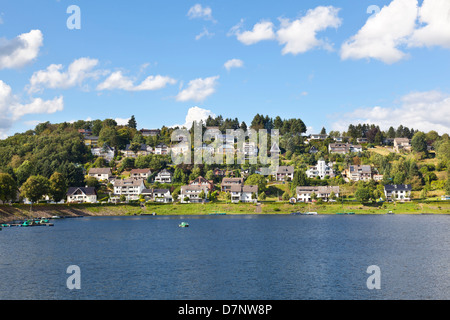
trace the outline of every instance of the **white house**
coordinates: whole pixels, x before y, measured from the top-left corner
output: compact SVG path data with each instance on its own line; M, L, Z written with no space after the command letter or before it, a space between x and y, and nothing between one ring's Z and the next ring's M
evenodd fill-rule
M69 187L67 193L67 202L70 203L96 203L97 201L97 194L94 187Z
M150 199L156 202L163 203L170 203L173 201L172 196L169 189L145 189L140 193L147 199L145 200L150 200Z
M339 191L340 191L338 186L298 186L296 189L297 197L297 201L306 202L311 202L312 200L311 194L315 194L317 197L317 199L321 199L327 202L330 198L332 193L334 193L336 197L339 197Z
M326 176L333 177L335 176L334 172L332 168L332 164L331 163L327 164L322 158L321 160L319 160L316 166L309 167L311 168L306 171L307 178L313 178L320 177L320 179L324 179Z
M351 165L346 169L343 174L346 178L345 179L347 182L352 181L368 181L372 180L372 169L370 165Z
M140 149L135 153L134 151L130 149L131 145L129 144L128 143L125 150L121 150L121 154L122 153L124 157L136 158L138 156L146 156L152 154L153 150L152 147L147 145L143 144L140 145Z
M155 148L155 154L160 155L167 155L169 153L169 149L170 150L168 146L162 143L160 144L158 144Z
M292 182L294 175L294 167L292 166L279 166L277 171L274 175L275 180L278 181L287 181L288 177Z
M93 177L100 181L107 180L112 176L111 168L91 168L88 173L89 178L90 177Z
M187 185L181 187L180 198L180 202L183 203L198 203L202 202L206 199L208 192L209 191L207 186L195 185ZM200 197L200 196L203 191L204 197Z
M142 192L145 188L144 181L143 179L125 179L123 180L116 180L114 186L114 194L118 196L124 195L126 196L128 200L137 200Z
M107 161L109 162L113 160L115 153L115 148L110 147L106 144L105 144L101 147L97 148L93 148L91 149L91 153L95 156L102 157Z
M387 201L409 201L411 200L411 196L412 186L410 185L405 185L401 184L403 185L386 185L384 186L384 190L385 196Z
M242 202L249 203L256 203L257 201L258 190L258 186L252 185L233 185L230 190L231 196L231 202L234 203Z
M152 173L150 169L132 169L130 173L130 178L141 179L147 180L148 178Z
M165 169L161 171L156 175L155 182L164 183L172 183L172 178L173 174L171 172L166 169Z

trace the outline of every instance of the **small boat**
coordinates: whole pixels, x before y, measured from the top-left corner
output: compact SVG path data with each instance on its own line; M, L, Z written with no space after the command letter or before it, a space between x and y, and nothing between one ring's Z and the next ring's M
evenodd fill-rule
M335 214L339 215L353 215L356 213L354 212L339 212Z
M187 222L183 222L179 224L180 229L181 228L185 228L189 227L189 224Z
M61 217L59 216L52 216L51 219L61 219Z
M316 212L308 212L304 213L304 215L318 215L318 213Z
M395 213L392 211L390 211L386 214L393 215Z

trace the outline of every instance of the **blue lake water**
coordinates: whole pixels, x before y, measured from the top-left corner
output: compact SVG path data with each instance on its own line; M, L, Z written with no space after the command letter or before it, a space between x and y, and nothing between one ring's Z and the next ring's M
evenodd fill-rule
M0 233L0 299L121 299L172 300L267 300L340 299L450 299L450 216L393 215L343 216L256 216L239 216L86 218L55 220L55 227L5 228ZM67 269L71 265L78 265L81 271L81 290L70 290L66 287ZM366 285L368 276L367 267L377 264L381 271L381 290L369 290ZM180 221L188 221L190 228L178 228Z

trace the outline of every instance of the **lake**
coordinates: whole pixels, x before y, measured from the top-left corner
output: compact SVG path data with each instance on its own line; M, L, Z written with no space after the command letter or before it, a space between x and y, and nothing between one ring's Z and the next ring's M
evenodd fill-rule
M230 215L226 216L180 216L84 218L54 220L55 227L5 228L0 232L0 299L64 299L227 300L382 299L450 299L450 215L357 215L351 216L329 215L307 216L273 215ZM69 290L65 284L68 277L67 268L72 265L79 266L81 273L81 290ZM381 290L368 290L366 283L370 275L365 271L374 264L380 268ZM178 228L180 221L189 222L190 228Z

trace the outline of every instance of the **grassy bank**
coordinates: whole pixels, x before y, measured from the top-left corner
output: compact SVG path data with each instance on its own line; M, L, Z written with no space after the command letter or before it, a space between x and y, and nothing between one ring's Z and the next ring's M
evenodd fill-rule
M450 214L450 201L422 202L372 204L346 203L303 204L303 203L292 205L286 202L265 202L259 205L242 203L234 204L221 202L204 204L148 204L144 209L137 205L118 204L120 205L108 204L52 205L34 205L31 213L30 206L21 204L17 205L0 205L0 222L4 222L21 219L35 217L50 217L55 215L62 216L119 216L136 215L157 213L159 215L207 215L211 213L244 214L289 214L296 211L304 212L309 211L317 212L320 214L335 214L339 212L353 212L357 214L385 214L391 211L397 214L419 214L423 213L444 214Z

